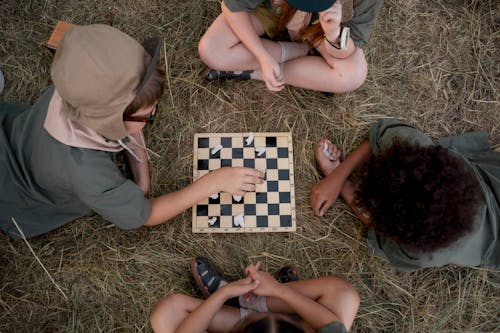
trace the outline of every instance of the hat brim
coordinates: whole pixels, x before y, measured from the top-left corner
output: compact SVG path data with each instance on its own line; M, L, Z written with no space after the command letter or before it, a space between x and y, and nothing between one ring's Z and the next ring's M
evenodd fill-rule
M158 61L160 55L163 42L162 38L158 37L154 37L143 41L142 45L146 51L152 58L141 81L136 90L136 94L139 94L141 90L142 90L149 80L154 71Z
M323 11L331 7L336 1L337 0L313 0L315 1L307 0L286 0L287 3L291 6L298 9L299 10L307 12L318 12Z

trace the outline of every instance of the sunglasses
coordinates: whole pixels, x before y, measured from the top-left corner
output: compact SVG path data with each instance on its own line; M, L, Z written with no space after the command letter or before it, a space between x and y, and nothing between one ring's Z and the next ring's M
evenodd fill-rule
M151 124L153 124L155 119L155 115L157 110L157 105L154 106L154 107L148 115L144 116L138 116L128 115L124 115L123 118L124 121L141 122Z

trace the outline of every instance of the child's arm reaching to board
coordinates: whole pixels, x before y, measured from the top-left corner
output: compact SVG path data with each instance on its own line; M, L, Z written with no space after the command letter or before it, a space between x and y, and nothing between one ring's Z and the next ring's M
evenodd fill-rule
M197 202L217 192L227 192L233 194L242 196L247 192L255 191L256 184L262 184L264 176L262 172L254 169L241 167L234 167L230 168L224 167L211 172L198 179L180 190L157 197L150 200L151 206L151 213L145 226L153 226L162 223L179 214L185 210L191 207Z

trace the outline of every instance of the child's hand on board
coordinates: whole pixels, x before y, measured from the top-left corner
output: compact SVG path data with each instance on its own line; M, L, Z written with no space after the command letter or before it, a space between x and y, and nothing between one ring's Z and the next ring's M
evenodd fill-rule
M261 184L265 181L263 179L264 175L263 172L255 169L242 167L224 167L208 173L206 177L212 177L213 181L216 185L217 191L230 193L235 195L244 196L246 192L253 192L256 188L256 184Z

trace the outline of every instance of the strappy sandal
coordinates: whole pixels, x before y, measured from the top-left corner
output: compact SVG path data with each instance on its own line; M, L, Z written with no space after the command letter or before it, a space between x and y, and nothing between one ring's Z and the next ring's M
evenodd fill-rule
M302 277L299 270L297 268L290 266L285 266L281 268L275 273L275 277L278 282L283 283L302 280Z
M214 69L208 68L203 72L202 76L209 81L213 81L225 79L229 79L250 80L251 78L250 74L254 71L252 70L245 70L240 73L234 73L234 71L219 71Z
M191 269L195 280L198 287L202 293L206 298L215 292L219 287L222 281L229 283L229 282L214 266L207 258L203 257L196 257L191 264Z

